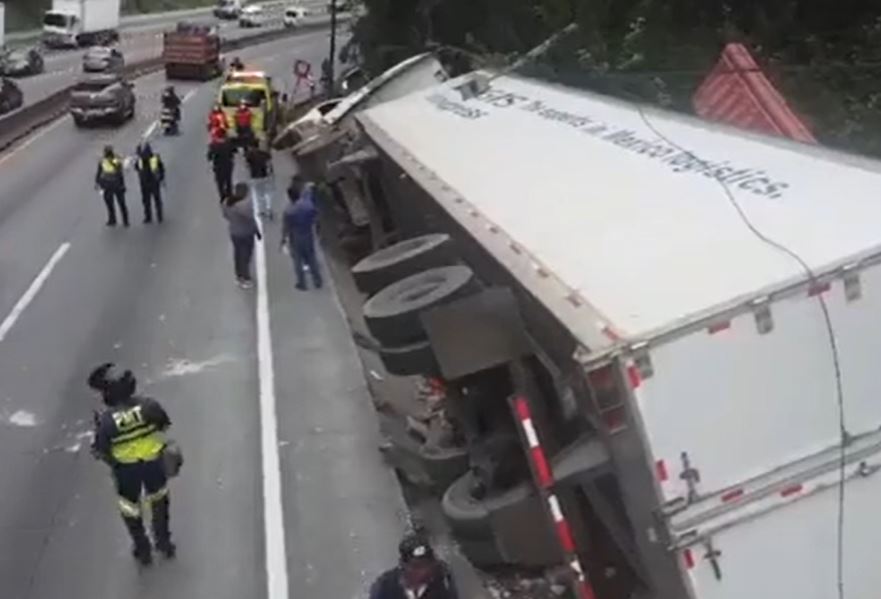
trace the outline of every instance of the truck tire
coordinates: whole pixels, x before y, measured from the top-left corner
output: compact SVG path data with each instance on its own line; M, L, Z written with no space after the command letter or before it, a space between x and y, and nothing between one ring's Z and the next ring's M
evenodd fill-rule
M421 272L396 282L381 290L364 304L363 311L366 324L372 335L382 345L390 347L407 345L425 339L426 335L419 318L420 313L429 308L449 302L464 296L476 289L477 283L473 271L465 266L449 266L436 268Z
M443 234L430 234L401 241L371 254L353 266L351 270L356 285L361 292L372 295L392 283L421 271L437 267L449 265L454 262L449 235Z
M424 375L429 376L438 374L438 367L430 343L426 341L421 341L416 343L397 347L380 347L378 353L387 373L399 376L409 376Z
M472 497L470 490L473 480L473 474L467 472L453 482L443 494L441 505L442 512L451 532L459 539L483 539L492 538L492 527L488 505Z

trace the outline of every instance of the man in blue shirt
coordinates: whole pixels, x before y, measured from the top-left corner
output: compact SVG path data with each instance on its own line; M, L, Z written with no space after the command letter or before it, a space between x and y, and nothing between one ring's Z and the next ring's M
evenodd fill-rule
M283 218L282 241L282 247L287 246L294 263L296 278L296 288L300 290L306 290L305 269L309 270L315 288L321 288L323 283L317 259L315 244L315 235L318 213L315 204L315 185L311 183L305 184L302 178L297 174L288 190L289 203L284 212Z

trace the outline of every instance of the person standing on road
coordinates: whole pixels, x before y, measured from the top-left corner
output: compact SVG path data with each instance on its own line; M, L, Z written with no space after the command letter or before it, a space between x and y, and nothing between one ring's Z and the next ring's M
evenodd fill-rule
M246 149L245 157L251 177L251 186L254 202L260 215L270 219L274 217L272 207L273 179L274 173L271 154L266 147L265 141Z
M447 564L436 557L434 551L426 539L421 534L410 534L403 539L399 546L399 565L383 574L375 581L370 590L369 599L458 599L458 593Z
M253 111L246 100L242 100L239 105L235 113L235 121L237 138L241 147L246 147L252 144L254 140L253 121Z
M234 266L237 283L243 288L253 288L251 273L251 262L253 254L255 239L261 240L262 236L254 212L252 203L248 201L249 189L247 183L237 183L231 196L224 202L223 213L228 222L229 233L233 247Z
M146 143L138 148L138 159L135 164L139 177L144 215L143 223L148 224L152 222L153 208L155 202L155 207L157 222L163 222L163 205L161 189L165 182L165 168L160 156L154 153L150 144Z
M117 222L114 201L118 204L124 227L130 227L125 195L126 190L124 176L124 167L123 160L115 154L113 147L109 145L104 148L103 157L99 162L95 179L96 188L101 189L108 216L106 226L115 226Z
M231 196L233 191L232 181L234 168L235 156L235 149L232 143L228 140L224 138L217 140L213 140L209 146L207 157L211 163L221 203Z
M305 184L299 176L295 176L288 191L289 203L284 212L281 244L282 248L287 247L289 253L293 260L296 279L296 288L300 290L306 290L305 269L309 269L315 288L321 288L323 284L315 246L315 233L318 213L314 201L315 187L313 183Z
M168 482L163 456L166 444L163 433L171 426L171 421L162 406L154 400L136 395L137 381L130 370L121 371L112 363L105 363L92 371L88 378L88 386L99 392L107 409L95 415L93 454L111 467L118 496L118 503L124 523L133 541L133 555L143 566L152 563L152 545L146 533L142 516L142 504L151 506L152 528L157 550L168 558L176 556L176 547L171 539L170 526Z
M209 115L208 124L208 129L213 141L224 139L227 137L228 126L226 114L224 112L220 104L216 104Z

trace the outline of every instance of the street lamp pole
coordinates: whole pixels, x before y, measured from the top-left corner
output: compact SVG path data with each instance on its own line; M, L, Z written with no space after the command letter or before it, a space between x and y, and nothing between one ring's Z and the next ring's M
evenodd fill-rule
M330 0L330 14L331 18L330 25L331 30L330 35L330 48L329 65L327 74L328 80L328 94L333 97L335 86L335 67L336 45L337 13L337 0Z

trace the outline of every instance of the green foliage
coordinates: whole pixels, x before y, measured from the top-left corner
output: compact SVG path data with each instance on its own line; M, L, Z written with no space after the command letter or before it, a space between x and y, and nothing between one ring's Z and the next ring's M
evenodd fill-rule
M810 123L822 142L881 156L881 80L876 73L881 64L881 5L875 0L594 0L364 0L369 13L355 25L355 38L369 71L377 72L416 52L441 47L458 49L444 56L457 56L460 71L477 64L506 64L574 20L580 28L521 71L525 74L689 111L691 94L718 58L725 42L745 42L798 113Z

